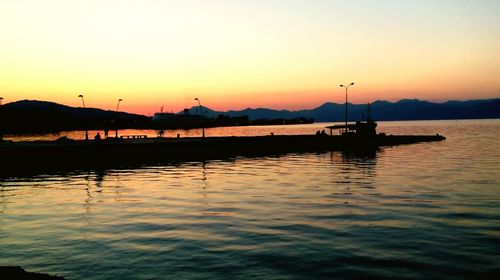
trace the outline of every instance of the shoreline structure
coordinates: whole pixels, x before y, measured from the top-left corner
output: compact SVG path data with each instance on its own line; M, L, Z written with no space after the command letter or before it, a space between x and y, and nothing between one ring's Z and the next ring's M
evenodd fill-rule
M128 137L87 140L74 140L63 137L55 141L30 141L20 142L6 141L0 142L0 152L5 163L4 172L20 170L36 170L42 168L96 168L100 166L157 163L172 161L185 161L229 158L239 156L261 156L300 152L342 151L357 153L373 153L382 147L425 142L442 141L445 137L438 134L434 135L387 135L383 133L377 134L375 130L376 123L370 120L366 122L358 122L354 124L330 126L330 133L318 132L314 135L280 135L250 136L168 138L162 137L149 138L144 135L140 135ZM332 135L335 129L340 129L341 135Z

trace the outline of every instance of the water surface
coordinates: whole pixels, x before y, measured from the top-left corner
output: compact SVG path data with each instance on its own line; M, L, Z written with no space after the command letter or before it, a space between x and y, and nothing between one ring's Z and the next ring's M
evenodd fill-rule
M500 120L471 120L464 121L381 122L378 129L387 133L445 134L447 141L386 148L371 156L350 155L339 152L292 154L280 156L183 163L104 170L76 170L70 173L48 174L31 177L0 179L0 265L21 265L27 270L57 274L70 279L204 279L211 278L234 279L345 279L356 278L429 279L474 279L496 275L500 269ZM321 128L323 123L304 126L225 128L226 134L248 135L274 133L309 133Z

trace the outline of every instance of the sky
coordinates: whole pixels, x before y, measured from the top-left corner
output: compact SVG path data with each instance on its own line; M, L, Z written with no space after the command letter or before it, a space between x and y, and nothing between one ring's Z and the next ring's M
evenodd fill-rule
M120 110L151 115L164 105L165 111L177 111L197 104L194 98L199 98L202 105L218 110L264 107L291 110L317 107L325 102L344 103L346 94L339 84L355 82L349 90L349 102L364 103L379 100L395 101L406 97L435 101L493 98L500 97L500 1L494 0L345 0L178 0L0 0L0 95L5 103L25 99L46 100L72 106L82 106L78 94L83 94L87 106L105 109L116 109L117 100L122 99Z

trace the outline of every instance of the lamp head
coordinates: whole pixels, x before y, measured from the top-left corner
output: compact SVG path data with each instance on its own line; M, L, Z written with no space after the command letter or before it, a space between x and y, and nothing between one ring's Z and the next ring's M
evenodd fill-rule
M83 98L83 95L78 95L79 98Z
M341 84L340 87L344 87L345 86Z
M350 85L354 85L353 81Z
M195 98L193 99L198 101L200 99L197 98Z
M117 101L120 102L124 100L120 99Z

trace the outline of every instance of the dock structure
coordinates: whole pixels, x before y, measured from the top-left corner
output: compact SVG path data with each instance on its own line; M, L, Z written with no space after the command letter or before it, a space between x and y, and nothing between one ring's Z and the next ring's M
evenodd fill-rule
M101 166L110 166L136 164L158 163L172 161L186 161L229 158L239 156L257 156L274 155L295 152L319 152L332 150L347 151L359 153L377 151L380 147L446 140L444 136L438 135L395 135L375 134L376 123L359 122L354 124L325 127L330 130L330 135L325 133L313 135L283 135L212 137L158 138L134 137L112 138L97 140L73 140L65 138L55 141L42 141L18 142L4 141L0 142L0 151L4 167L0 170L0 174L9 170L25 169L54 168L97 168ZM341 129L341 135L334 135L332 131L336 129Z

